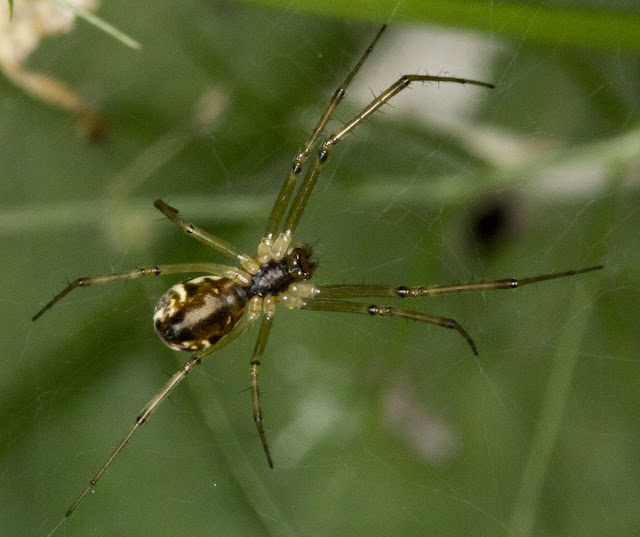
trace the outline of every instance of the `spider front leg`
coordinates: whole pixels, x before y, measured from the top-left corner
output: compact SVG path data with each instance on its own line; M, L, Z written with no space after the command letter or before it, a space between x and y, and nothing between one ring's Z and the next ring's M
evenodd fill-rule
M278 246L278 240L274 246L277 258L278 252L286 247L301 218L316 183L317 179L331 152L334 147L372 114L403 90L407 88L414 82L442 82L474 85L493 89L495 85L475 80L462 78L426 75L409 74L401 77L372 101L359 113L346 123L344 127L327 138L321 145L315 160L307 172L293 201L286 218L282 238L282 246Z
M209 263L185 263L183 264L171 264L150 266L134 269L130 271L99 276L81 277L73 281L44 306L40 311L33 316L32 321L35 321L59 301L76 288L82 288L114 281L136 279L142 277L181 273L206 273L232 279L243 285L247 285L251 281L251 276L243 271L231 266Z
M526 285L549 280L573 276L602 269L602 265L582 269L553 273L518 279L512 278L479 282L470 282L446 285L421 286L413 287L402 286L345 284L341 285L301 285L287 297L289 307L300 309L366 314L385 317L394 316L436 325L456 330L466 339L474 354L478 354L474 341L462 326L456 320L413 311L341 300L347 298L393 297L398 298L415 298L463 292L484 291L513 289Z
M436 316L419 312L391 307L372 305L368 305L364 303L325 299L300 299L292 302L290 307L305 310L326 311L363 314L372 316L389 317L397 317L439 326L446 328L455 330L464 337L471 348L474 355L479 355L476 346L472 338L467 332L458 322L453 319Z
M313 286L313 296L324 298L353 298L376 297L414 298L456 293L482 291L515 289L522 286L543 281L573 276L597 270L604 269L603 265L580 269L546 274L524 278L508 278L489 281L471 282L443 285L421 286L412 287L402 286L374 285L331 285Z
M263 249L269 249L273 235L277 232L285 211L288 206L303 165L307 159L326 125L333 115L337 107L344 97L347 89L355 76L373 49L375 45L386 28L384 24L376 35L355 66L349 73L344 81L335 91L331 99L311 134L294 158L288 173L285 179L268 221L267 228L263 242Z

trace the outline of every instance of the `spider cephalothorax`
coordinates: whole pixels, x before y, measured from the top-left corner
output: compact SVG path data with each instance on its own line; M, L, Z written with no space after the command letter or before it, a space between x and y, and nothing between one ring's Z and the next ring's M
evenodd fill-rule
M293 283L311 279L317 265L317 261L312 256L311 246L304 244L291 247L282 259L273 259L262 264L258 272L252 277L251 284L247 291L249 296L278 296L288 290Z

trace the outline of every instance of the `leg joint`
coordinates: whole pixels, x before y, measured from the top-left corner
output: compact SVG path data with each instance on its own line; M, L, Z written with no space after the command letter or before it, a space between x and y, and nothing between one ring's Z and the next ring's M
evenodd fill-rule
M404 298L410 296L410 291L408 287L404 286L399 286L396 291L398 297Z

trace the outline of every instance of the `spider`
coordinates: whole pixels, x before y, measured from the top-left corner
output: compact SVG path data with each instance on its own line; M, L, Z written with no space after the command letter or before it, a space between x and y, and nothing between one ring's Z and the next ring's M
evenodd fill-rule
M191 356L149 402L135 419L134 424L66 513L65 518L70 516L136 432L195 367L244 334L258 318L262 320L251 360L249 373L253 416L268 464L273 469L273 462L264 430L258 383L259 367L272 326L277 304L293 309L361 314L376 317L397 317L439 326L456 331L465 339L474 355L478 354L475 342L464 328L455 320L410 310L349 300L371 298L413 298L463 292L510 289L537 282L581 274L603 268L598 266L525 278L414 287L364 284L315 285L309 283L318 264L308 244L293 242L293 237L318 178L335 146L388 101L415 82L446 82L494 88L492 84L463 78L414 74L403 75L350 120L318 145L319 139L349 86L385 30L386 24L378 32L347 77L334 93L317 124L292 162L269 217L266 229L254 256L247 255L225 241L210 234L182 218L177 210L161 200L154 201L155 207L186 234L237 261L241 268L207 262L155 265L107 275L77 278L61 291L33 317L34 322L74 289L116 281L151 276L185 273L201 273L205 275L178 282L160 298L153 316L154 328L162 342L174 350L192 352ZM317 145L317 152L302 176L303 166Z

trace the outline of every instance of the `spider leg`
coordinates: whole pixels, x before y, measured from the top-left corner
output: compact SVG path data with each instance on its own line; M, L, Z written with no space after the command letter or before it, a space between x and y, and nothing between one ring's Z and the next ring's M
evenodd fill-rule
M134 424L93 478L90 480L89 484L66 512L65 517L69 517L85 497L95 486L98 481L138 429L145 423L158 407L183 380L192 369L201 364L212 355L238 338L250 327L260 314L260 306L255 306L261 302L257 299L250 306L247 314L228 334L215 344L203 351L192 355L184 364L171 378L154 398L150 400L135 420Z
M383 25L376 35L355 66L349 73L344 81L336 90L314 129L298 153L294 158L269 218L264 240L271 240L273 235L277 232L285 211L289 203L303 165L326 125L333 115L337 107L343 98L349 85L373 49L376 43L387 26Z
M72 291L77 288L86 287L98 284L108 283L114 281L135 279L141 277L193 272L200 273L208 273L216 276L227 277L245 285L251 280L251 276L241 270L234 267L224 265L209 263L186 263L182 264L170 264L150 266L134 269L130 271L99 276L81 277L73 281L44 306L40 311L33 316L32 321L35 321L54 305Z
M258 272L259 266L254 259L239 250L229 243L219 238L214 236L184 220L179 215L178 210L159 199L154 201L154 206L159 210L172 222L184 232L203 243L229 256L236 258L246 272L253 274Z
M378 285L328 285L314 286L314 295L323 298L352 298L375 297L414 298L454 293L514 289L528 284L582 274L605 268L601 265L580 269L553 273L518 279L510 278L488 281L461 283L446 285L420 286L414 287Z
M307 171L298 190L287 215L284 225L283 234L285 241L290 239L298 224L321 171L335 145L343 139L374 112L380 108L396 95L408 87L414 82L446 82L475 85L490 88L495 88L492 84L470 79L452 77L412 74L408 74L401 77L384 91L349 121L345 124L343 128L327 138L321 145L314 162ZM276 245L273 250L278 250Z
M266 344L269 337L273 321L273 315L265 314L262 321L261 327L250 364L250 375L251 391L253 411L253 418L258 430L261 441L269 466L274 467L267 442L262 420L262 412L260 402L260 393L258 387L258 372Z
M477 347L469 334L458 322L453 319L431 315L425 313L391 307L372 305L368 305L363 303L329 299L300 299L293 307L297 309L307 310L365 314L373 316L388 317L398 317L440 326L446 328L455 330L461 334L465 339L471 348L474 355L478 355Z

